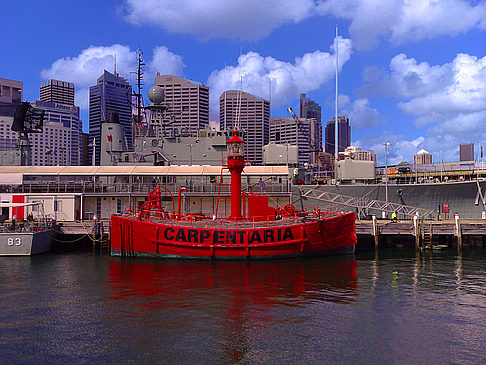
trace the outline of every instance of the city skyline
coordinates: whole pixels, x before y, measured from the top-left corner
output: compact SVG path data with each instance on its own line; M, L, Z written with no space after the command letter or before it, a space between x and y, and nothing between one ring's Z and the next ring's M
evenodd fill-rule
M80 107L85 132L87 132L88 90L105 69L113 73L116 55L117 71L134 86L135 52L140 46L146 62L144 99L158 72L196 80L210 87L210 121L218 123L219 97L224 90L239 89L271 101L271 117L288 117L287 107L298 110L300 92L322 106L322 121L329 121L334 114L335 25L339 25L339 105L339 114L349 117L353 132L351 144L377 153L379 162L384 160L383 143L389 142L388 159L390 163L412 160L413 154L423 148L448 161L459 160L459 143L468 143L482 144L486 141L486 58L483 43L486 27L486 4L461 0L372 2L368 1L278 1L253 1L213 2L210 9L196 1L176 4L165 1L126 0L115 3L88 1L81 3L52 2L48 5L32 1L1 3L0 10L7 15L4 29L15 30L15 37L5 37L3 45L9 54L0 61L1 77L24 82L24 100L37 101L39 85L48 78L70 82L76 85L76 105ZM460 14L461 21L450 22L450 14ZM28 43L33 34L41 40Z

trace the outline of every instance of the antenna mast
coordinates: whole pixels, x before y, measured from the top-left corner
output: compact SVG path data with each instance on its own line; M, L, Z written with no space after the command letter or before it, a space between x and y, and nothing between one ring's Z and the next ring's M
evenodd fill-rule
M143 106L143 102L141 90L143 89L143 70L142 68L145 64L143 60L143 53L139 48L136 53L137 57L137 72L136 70L137 80L136 84L137 86L137 92L132 94L132 95L136 97L136 104L137 114L135 119L132 123L132 141L134 141L137 128L140 128L141 133L142 112Z

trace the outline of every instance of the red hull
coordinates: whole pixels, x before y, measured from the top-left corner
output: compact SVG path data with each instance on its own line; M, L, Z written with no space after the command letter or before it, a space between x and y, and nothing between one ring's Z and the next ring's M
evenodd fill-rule
M354 252L357 239L355 232L355 213L347 213L337 216L322 220L303 223L286 224L243 229L191 227L183 224L179 225L177 221L166 221L172 224L155 223L146 221L140 221L133 217L112 216L111 225L111 254L117 256L146 256L172 258L225 259L263 259L349 253Z

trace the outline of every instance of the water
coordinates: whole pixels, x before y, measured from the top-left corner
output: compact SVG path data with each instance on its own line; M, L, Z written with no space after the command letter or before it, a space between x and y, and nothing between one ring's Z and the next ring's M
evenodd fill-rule
M396 250L354 256L271 262L190 262L145 260L127 261L89 250L74 252L52 253L34 257L0 257L0 363L154 363L219 364L344 363L383 364L452 363L471 364L486 363L486 254L484 250L465 252L462 258L450 253L435 252L421 257L412 252Z

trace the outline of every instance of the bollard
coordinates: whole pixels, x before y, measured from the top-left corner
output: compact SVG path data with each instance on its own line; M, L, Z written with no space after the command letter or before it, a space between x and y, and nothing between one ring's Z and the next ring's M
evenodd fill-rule
M457 238L457 245L458 251L461 251L462 249L462 235L459 216L456 212L454 216L455 226L454 233Z
M413 230L415 238L415 246L416 250L419 250L420 248L420 224L419 217L416 215L415 214L412 218L414 230Z
M375 249L379 248L378 247L378 225L377 220L375 215L373 215L372 218L372 222L373 228L372 226L373 232L375 246Z

